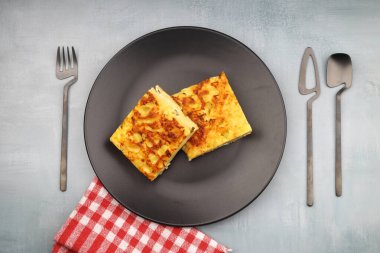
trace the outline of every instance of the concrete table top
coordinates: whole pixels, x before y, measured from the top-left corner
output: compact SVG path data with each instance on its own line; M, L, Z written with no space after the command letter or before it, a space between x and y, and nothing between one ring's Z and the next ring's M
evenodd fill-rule
M288 119L288 136L284 155L278 171L270 184L258 199L238 214L215 224L204 226L199 228L236 252L380 252L380 168L380 2L376 0L358 1L351 0L329 1L276 0L272 1L92 1L17 1L1 0L0 5L0 252L50 252L53 242L53 237L78 202L94 175L86 153L83 135L83 119L86 100L92 85L100 70L117 51L136 38L154 30L172 26L187 25L207 27L230 35L243 42L260 56L275 76L284 97ZM338 52L348 53L352 58L354 71L353 86L343 96L343 197L336 199L334 189L334 96L338 89L327 88L325 78L326 61L329 55ZM314 104L314 152L315 205L311 208L306 206L306 96L301 96L297 89L300 62L304 50L308 45L314 48L321 74L321 96ZM79 80L70 91L69 125L68 190L64 193L59 191L59 170L63 81L56 80L54 70L57 45L74 45L79 59Z

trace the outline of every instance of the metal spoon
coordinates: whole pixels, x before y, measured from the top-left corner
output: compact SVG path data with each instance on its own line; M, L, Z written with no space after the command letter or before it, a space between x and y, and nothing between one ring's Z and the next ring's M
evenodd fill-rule
M313 149L312 126L312 103L319 97L320 93L320 83L318 67L316 59L312 48L308 47L305 50L301 63L299 82L298 86L299 92L303 95L307 95L312 93L316 93L307 101L307 205L312 206L314 202L313 179ZM306 74L309 57L311 58L314 67L315 83L315 87L310 89L306 87Z
M341 96L343 92L347 89L351 87L352 83L352 78L353 72L351 59L349 55L342 53L338 53L330 56L327 63L327 85L331 88L344 84L343 88L337 92L336 97L336 136L335 140L336 144L335 153L335 182L336 196L340 197L342 194L342 169L341 146Z

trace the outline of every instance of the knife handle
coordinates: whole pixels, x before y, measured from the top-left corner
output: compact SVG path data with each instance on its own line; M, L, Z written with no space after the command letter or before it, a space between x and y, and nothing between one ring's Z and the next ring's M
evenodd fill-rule
M314 201L314 195L313 174L313 148L312 127L312 103L314 99L312 98L308 100L307 105L307 204L308 206L312 206Z

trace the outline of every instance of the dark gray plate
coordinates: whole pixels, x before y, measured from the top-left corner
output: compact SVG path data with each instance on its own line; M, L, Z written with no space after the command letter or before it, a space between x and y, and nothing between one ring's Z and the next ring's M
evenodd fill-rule
M84 123L85 141L89 158L96 174L112 196L128 209L145 218L164 224L182 226L202 225L223 219L241 210L255 199L266 187L276 172L283 153L286 136L286 115L283 100L276 81L264 63L247 47L238 41L224 34L209 29L193 27L174 27L150 33L132 42L116 54L103 69L96 80L90 93L86 107ZM109 141L109 137L135 105L141 96L153 85L158 84L169 93L174 93L183 88L215 75L224 70L245 113L254 130L253 134L236 142L188 162L184 153L180 151L166 172L153 182L148 181Z

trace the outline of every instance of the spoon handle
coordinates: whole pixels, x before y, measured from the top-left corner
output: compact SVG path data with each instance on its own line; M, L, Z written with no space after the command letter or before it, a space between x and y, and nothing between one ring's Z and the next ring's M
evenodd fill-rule
M336 141L335 160L335 184L336 196L338 197L342 196L342 170L341 149L341 96L343 92L346 88L343 88L337 92L336 97L336 136L335 143Z

